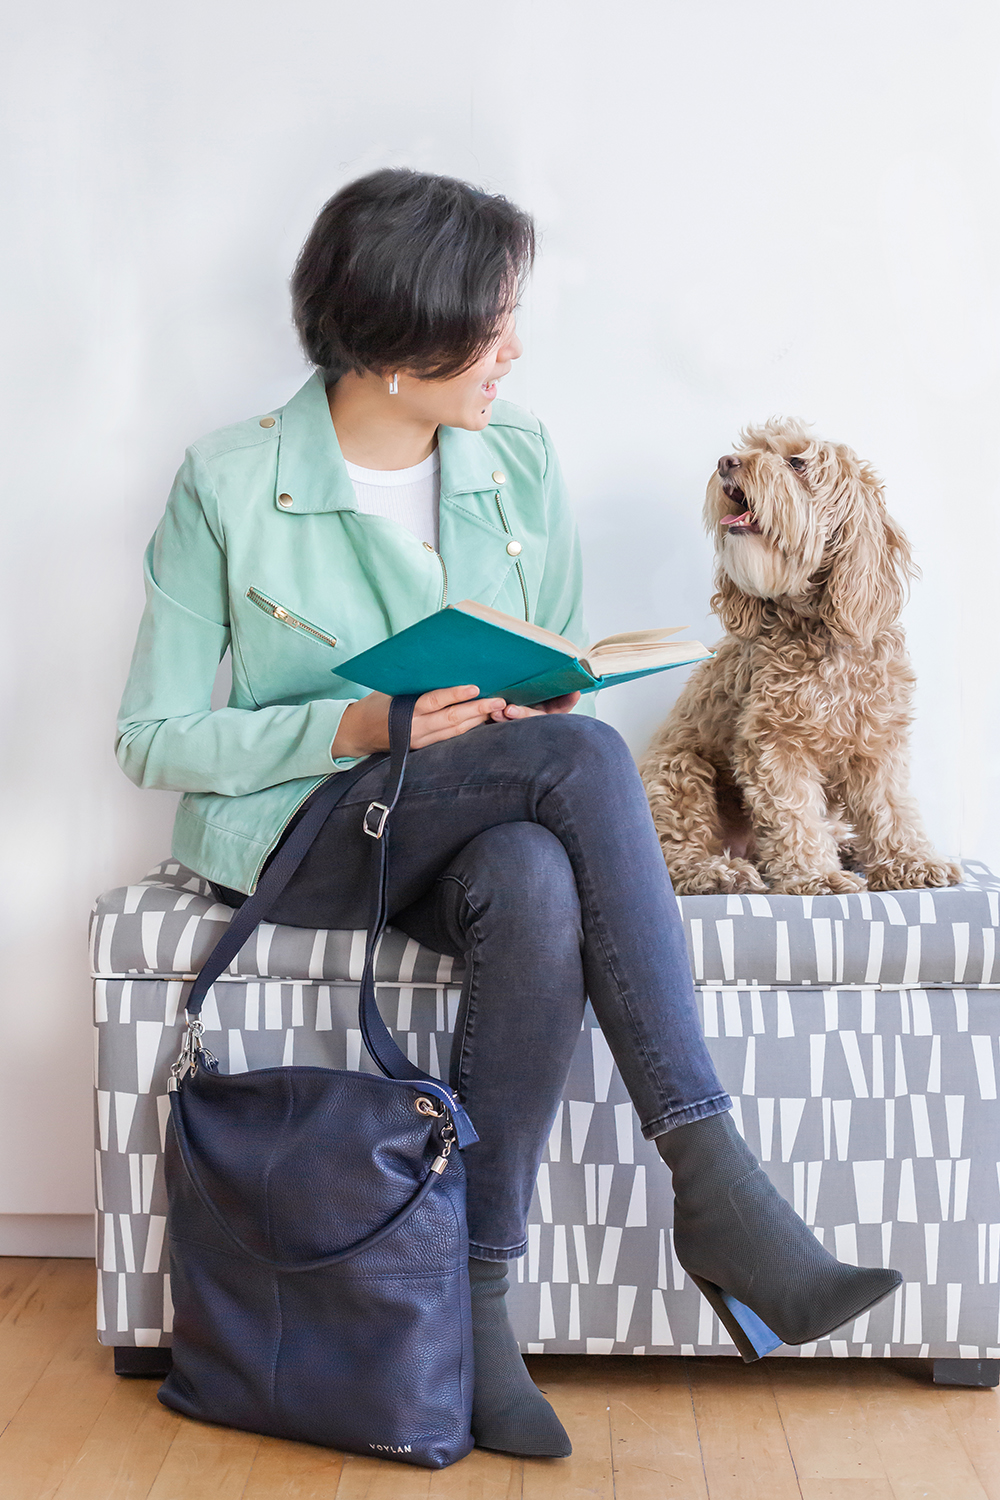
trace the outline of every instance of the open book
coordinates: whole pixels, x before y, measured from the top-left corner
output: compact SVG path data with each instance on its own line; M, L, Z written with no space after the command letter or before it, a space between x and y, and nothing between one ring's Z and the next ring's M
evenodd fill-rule
M575 691L587 692L708 658L713 654L698 641L673 641L680 627L630 632L609 636L582 651L562 636L474 601L466 600L436 612L335 668L337 676L391 695L427 692L433 688L477 684L483 697L500 696L512 704L531 705Z

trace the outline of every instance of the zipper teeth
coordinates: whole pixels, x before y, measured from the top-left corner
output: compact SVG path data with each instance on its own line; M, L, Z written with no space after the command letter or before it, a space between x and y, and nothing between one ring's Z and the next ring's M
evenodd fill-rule
M526 622L530 623L530 607L523 569L519 560L515 564L516 569L521 588L524 606L525 618Z
M297 804L288 815L284 827L292 820L320 785L331 779L332 775L338 773L334 772L322 778L318 783L302 796ZM266 851L261 862L262 867L276 847L282 836L283 830L276 835L271 848ZM248 894L253 895L261 877L261 872L258 873L254 881L253 890Z
M331 647L336 647L337 638L323 631L288 611L251 586L246 592L246 597L257 607L291 628L303 631Z
M515 566L522 594L525 618L526 622L530 623L530 607L524 572L519 559L515 559ZM511 537L512 533L503 507L499 490L495 494L495 498L505 533Z

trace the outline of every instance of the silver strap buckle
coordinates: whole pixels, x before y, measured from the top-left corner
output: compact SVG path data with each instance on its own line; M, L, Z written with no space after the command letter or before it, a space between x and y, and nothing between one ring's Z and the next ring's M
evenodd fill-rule
M368 835L379 840L383 835L385 826L390 810L386 804L376 801L372 801L365 812L363 820L363 831ZM375 822L374 827L370 821L375 813Z

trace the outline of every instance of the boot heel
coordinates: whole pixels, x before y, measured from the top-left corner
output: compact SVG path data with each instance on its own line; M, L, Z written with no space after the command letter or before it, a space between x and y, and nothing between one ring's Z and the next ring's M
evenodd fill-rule
M744 1361L750 1363L764 1357L781 1346L782 1342L772 1331L751 1309L703 1278L692 1275L692 1280L709 1303L730 1335Z

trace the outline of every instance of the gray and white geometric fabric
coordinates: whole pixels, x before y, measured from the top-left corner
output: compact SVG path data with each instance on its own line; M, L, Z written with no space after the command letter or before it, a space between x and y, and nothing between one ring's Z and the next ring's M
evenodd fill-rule
M899 1267L906 1283L897 1297L815 1345L780 1352L810 1356L1000 1358L1000 951L1000 881L981 865L966 864L964 886L944 890L830 897L755 896L687 897L681 903L709 1048L735 1104L735 1121L781 1191L840 1259ZM651 1144L643 1140L605 1041L589 1008L531 1206L528 1253L518 1264L509 1302L523 1349L534 1352L735 1354L726 1333L672 1255L670 1177ZM96 1133L100 1341L108 1344L169 1345L172 1317L166 1250L162 1158L167 1072L178 1051L186 986L231 918L199 877L169 861L140 883L102 896L92 922L97 1054ZM288 1063L365 1068L356 1010L365 934L263 925L205 1000L206 1041L228 1072ZM459 965L390 930L376 965L381 1009L400 1046L420 1066L439 1075L446 1069L462 974Z

